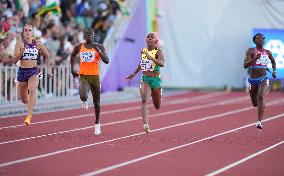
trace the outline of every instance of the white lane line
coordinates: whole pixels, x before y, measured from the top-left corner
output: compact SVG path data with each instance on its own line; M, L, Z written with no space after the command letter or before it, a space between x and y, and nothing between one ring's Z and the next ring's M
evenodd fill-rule
M205 99L210 98L221 96L226 94L228 93L220 92L214 92L216 93L202 95L188 98L181 99L184 101L178 102L175 100L170 101L167 103L163 104L163 106L171 105L176 104L180 104L192 102L201 100ZM63 118L57 118L52 120L48 120L31 123L31 125L42 124L46 123L57 122L67 120L76 119L84 117L94 116L94 113L87 113L89 114L78 115L65 117ZM133 107L124 108L113 110L101 112L101 115L103 115L121 112L127 111L140 109L142 107L138 106L131 106ZM10 126L0 127L0 130L4 129L22 127L26 125L24 124L20 124L18 125L14 125ZM151 105L150 108L153 108Z
M221 105L234 103L248 99L248 97L247 96L243 97L237 98L233 100L228 100L217 102L201 105L194 106L187 108L180 109L168 111L166 112L149 115L149 117L156 117L168 115L178 113L195 110L199 110L201 109L213 107ZM49 136L61 134L78 131L85 130L89 129L94 128L94 125L85 127L79 128L77 128L69 130L62 131L50 133L45 135L40 135L31 137L23 138L7 141L0 142L0 145L6 144L23 141L44 137L47 135ZM124 120L116 121L108 123L102 124L101 126L115 125L116 124L125 123L142 119L141 115L137 117ZM250 107L250 109L253 109L253 107Z
M271 146L260 151L250 155L238 161L228 165L222 168L212 172L206 175L207 176L214 176L219 174L234 167L251 159L257 156L274 148L282 144L284 144L284 141L280 141L282 142L279 142Z
M109 140L98 142L80 146L62 150L59 150L54 152L46 153L41 155L31 156L33 157L28 157L12 161L0 164L0 168L5 166L9 166L12 165L29 161L43 158L48 157L59 154L76 150L94 146L96 145L108 143L120 140L125 139L136 136L145 135L145 132L140 132L142 133L137 133L130 135L125 136L111 139ZM209 116L195 120L177 124L169 126L164 127L157 129L152 130L151 133L152 133L172 128L186 125L204 121L211 119L217 118L246 111L252 109L252 107L246 107L248 108L244 108L226 112L224 113L211 116ZM279 102L275 102L275 104L277 103Z
M213 138L217 137L234 132L242 129L250 127L255 125L255 123L253 123L243 126L230 130L220 133L204 138L197 140L196 141L181 145L171 148L157 152L153 153L149 155L146 155L142 157L137 158L127 161L106 167L92 172L86 173L80 176L93 176L101 174L119 168L135 163L143 160L169 152L186 147L191 145L205 141ZM280 118L284 116L284 113L277 115L269 118L263 121L264 122L271 121L269 120L274 120Z

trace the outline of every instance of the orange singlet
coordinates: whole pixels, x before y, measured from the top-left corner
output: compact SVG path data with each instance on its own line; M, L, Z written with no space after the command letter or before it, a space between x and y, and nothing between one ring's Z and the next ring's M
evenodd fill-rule
M79 52L80 58L80 71L79 73L83 75L99 75L99 64L100 56L98 52L94 48L90 49L89 49L85 47L85 43L82 43L81 48Z

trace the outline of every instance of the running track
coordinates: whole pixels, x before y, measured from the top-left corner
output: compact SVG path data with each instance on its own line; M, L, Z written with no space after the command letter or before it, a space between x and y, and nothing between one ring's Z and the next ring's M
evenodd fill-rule
M134 102L118 104L103 105L101 111L102 135L98 136L94 135L94 117L92 107L87 111L80 109L43 113L34 115L31 126L27 127L23 125L24 116L0 118L0 175L54 175L101 175L124 176L129 175L133 176L196 175L256 175L260 176L273 175L284 175L284 93L278 92L271 92L266 98L267 107L265 112L264 129L260 131L255 126L257 111L251 105L247 93L237 92L230 93L222 92L190 92L163 98L162 108L156 111L151 104L149 117L151 132L147 134L143 132L140 114L140 102Z

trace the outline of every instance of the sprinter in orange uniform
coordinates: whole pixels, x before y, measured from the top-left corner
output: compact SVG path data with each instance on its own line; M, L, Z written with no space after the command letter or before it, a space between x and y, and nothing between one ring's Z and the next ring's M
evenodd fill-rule
M79 90L80 98L82 101L82 107L86 110L88 109L88 105L87 101L88 97L88 92L91 90L96 118L95 125L95 134L97 135L101 134L99 119L100 111L100 90L99 65L100 58L105 64L109 64L109 60L105 50L104 46L101 44L94 43L94 31L90 28L85 30L84 35L86 41L85 43L81 43L75 46L70 58L71 66L71 72L74 77L80 76L80 83ZM80 69L79 73L74 70L75 57L79 53L80 59Z

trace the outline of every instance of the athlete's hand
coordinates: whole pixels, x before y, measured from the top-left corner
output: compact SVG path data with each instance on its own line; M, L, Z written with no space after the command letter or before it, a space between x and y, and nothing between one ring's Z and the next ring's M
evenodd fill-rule
M133 72L132 74L127 76L126 79L130 79L130 80L136 76L135 72L134 74Z
M19 51L17 56L20 57L22 57L25 51L25 47L23 46L19 48Z
M53 76L52 72L50 71L48 71L47 76L48 78L52 78Z
M261 56L261 54L259 53L257 54L256 55L255 60L259 59Z
M71 75L72 74L74 78L79 76L79 74L75 71L71 71Z
M272 77L275 78L276 78L276 71L273 71L272 73Z
M145 54L147 59L150 60L154 60L156 58L153 58L153 57L149 55L147 51L144 51L141 53Z

